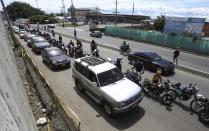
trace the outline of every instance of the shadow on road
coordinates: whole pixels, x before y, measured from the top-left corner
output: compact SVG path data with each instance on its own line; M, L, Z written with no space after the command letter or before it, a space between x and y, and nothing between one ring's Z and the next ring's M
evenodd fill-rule
M139 121L145 115L145 111L142 107L138 106L137 107L132 109L129 111L124 113L118 114L113 117L107 116L102 107L102 105L98 104L90 97L84 93L79 92L77 88L75 86L74 88L78 95L90 105L91 105L98 114L94 117L102 117L111 125L116 128L120 130L122 130L126 129L130 127Z

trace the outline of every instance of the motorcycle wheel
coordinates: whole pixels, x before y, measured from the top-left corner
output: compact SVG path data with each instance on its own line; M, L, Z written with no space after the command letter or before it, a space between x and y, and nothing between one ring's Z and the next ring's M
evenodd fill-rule
M190 104L190 110L191 108L192 112L197 113L200 111L203 106L202 102L198 100L192 100Z
M204 109L201 109L198 114L198 118L201 122L205 123L209 123L209 111Z
M172 101L176 100L177 96L177 92L176 94L175 90L171 89L168 91L168 94L170 94L172 98Z
M164 105L171 105L171 104L173 100L172 101L172 96L171 95L166 93L165 95L164 93L161 97L161 100Z

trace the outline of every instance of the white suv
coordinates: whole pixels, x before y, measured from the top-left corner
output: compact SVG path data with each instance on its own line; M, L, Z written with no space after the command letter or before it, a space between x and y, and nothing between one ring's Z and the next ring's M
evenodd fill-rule
M102 104L106 113L111 116L118 113L127 111L131 108L136 107L138 104L143 98L143 94L142 90L138 85L124 77L122 73L114 64L110 63L105 60L104 59L91 56L87 56L82 58L76 59L72 68L73 76L75 80L75 84L79 91L84 92L94 99L96 102Z

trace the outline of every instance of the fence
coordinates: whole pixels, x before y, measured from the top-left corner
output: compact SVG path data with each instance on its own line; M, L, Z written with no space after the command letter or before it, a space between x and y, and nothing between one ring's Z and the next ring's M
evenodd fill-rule
M182 50L188 51L190 52L197 53L203 55L209 55L209 40L198 39L196 38L188 37L178 34L170 33L172 34L166 34L158 32L152 32L140 30L132 29L122 28L107 26L105 30L105 33L109 35L120 37L133 40L145 42L161 46L165 46L167 47L174 48L178 47Z

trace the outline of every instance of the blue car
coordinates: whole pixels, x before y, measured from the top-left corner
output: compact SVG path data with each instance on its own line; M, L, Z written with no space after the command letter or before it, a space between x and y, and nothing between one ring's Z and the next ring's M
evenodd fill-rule
M165 75L170 75L174 74L174 69L175 67L173 63L161 57L161 56L154 52L133 52L128 54L128 60L129 60L131 64L133 64L138 60L142 61L144 65L144 67L145 69L150 71L155 72L160 68L162 70L162 74Z

